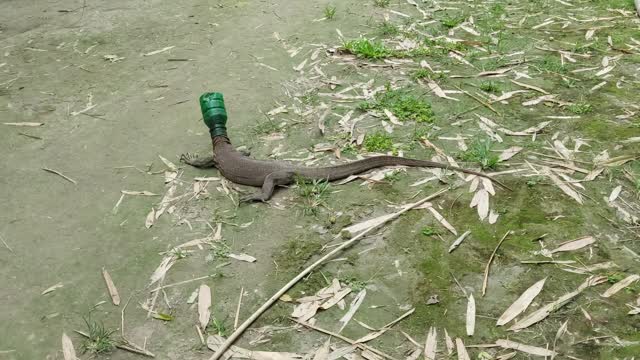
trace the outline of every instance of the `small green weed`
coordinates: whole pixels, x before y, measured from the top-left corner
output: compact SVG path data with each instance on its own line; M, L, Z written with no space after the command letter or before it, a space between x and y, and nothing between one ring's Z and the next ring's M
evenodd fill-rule
M390 4L390 0L374 0L374 5L378 7L384 8L388 6Z
M544 182L545 178L541 176L533 176L528 179L526 183L528 187L533 187L543 182Z
M425 236L432 236L437 234L437 232L433 227L427 226L428 227L423 227L421 230L421 234Z
M501 91L501 87L499 83L492 81L484 81L480 84L479 88L485 92L498 93Z
M366 136L363 144L366 150L370 152L384 152L392 150L393 144L391 137L387 134L378 132L371 135Z
M381 59L392 56L394 52L386 47L382 42L376 41L371 41L367 39L359 39L355 40L351 40L344 43L343 48L358 57L376 60Z
M401 179L400 172L398 171L392 171L394 172L386 173L383 179L387 182L391 185L392 185Z
M329 182L325 180L311 180L300 177L296 178L297 193L303 200L303 211L304 215L316 215L320 207L325 205L325 200L328 195L328 193L330 186Z
M279 131L280 130L280 126L274 121L270 119L266 119L268 120L259 121L258 124L254 125L253 130L254 133L260 135L264 135L274 133Z
M331 5L327 5L324 9L324 17L329 20L331 20L335 18L336 12L336 7Z
M351 288L353 292L358 292L366 288L367 284L367 281L360 280L355 277L351 276L349 277L344 277L340 278L340 281L344 283Z
M434 114L430 104L416 97L406 90L392 90L387 87L387 91L376 94L376 98L374 102L361 103L358 107L361 110L365 110L375 109L379 110L388 109L402 121L415 121L421 123L430 123L434 121Z
M607 276L607 280L610 284L614 284L622 280L626 277L625 274L621 273L612 273Z
M400 29L395 25L388 21L384 21L379 24L378 29L378 33L385 36L391 36L396 35L400 33Z
M412 140L415 141L419 141L423 139L428 139L431 128L432 127L426 126L417 126L417 123L415 128L414 126L414 130L412 136Z
M591 104L584 102L581 102L577 103L571 104L567 106L567 110L575 114L580 115L589 113L593 111L593 107Z
M490 11L493 16L497 18L498 18L504 14L505 14L506 10L503 4L499 3L495 3L495 4L491 6Z
M564 65L562 63L557 57L553 56L545 56L539 63L538 65L541 69L549 72L558 73L568 73L568 68Z
M105 328L103 323L93 321L89 318L83 318L87 327L88 338L83 341L81 348L82 352L85 353L100 354L107 353L113 350L115 346L115 342L112 338L112 336L117 330L109 330Z
M225 325L223 321L219 321L214 317L212 317L211 322L208 327L212 328L212 329L216 334L220 336L225 337L228 335L228 330Z
M465 18L464 16L454 16L447 14L440 20L440 21L443 26L447 28L454 28L464 22Z
M216 246L212 249L214 257L215 257L219 259L226 259L230 253L230 249L225 243L221 242Z
M478 163L483 169L494 169L497 167L499 160L499 156L491 151L493 143L490 139L478 139L473 142L468 150L460 154L460 158L465 161L469 161Z

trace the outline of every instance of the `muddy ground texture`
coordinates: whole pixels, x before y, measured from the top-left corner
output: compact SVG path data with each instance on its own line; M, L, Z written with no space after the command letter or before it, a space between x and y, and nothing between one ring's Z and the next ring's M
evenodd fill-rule
M232 356L255 359L420 359L527 359L634 359L640 355L639 219L640 215L640 22L632 0L396 1L285 2L245 1L11 1L0 3L0 200L0 286L0 359L28 359L99 358L208 359L221 341L292 277L359 231L351 227L393 212L439 191L444 193L374 230L299 282L241 336ZM439 169L382 168L338 184L300 180L266 203L238 204L240 196L256 190L226 182L216 170L198 170L179 163L182 152L210 153L208 134L200 118L197 97L208 90L225 93L232 142L255 156L315 166L337 164L381 153L433 160L486 172L505 185Z

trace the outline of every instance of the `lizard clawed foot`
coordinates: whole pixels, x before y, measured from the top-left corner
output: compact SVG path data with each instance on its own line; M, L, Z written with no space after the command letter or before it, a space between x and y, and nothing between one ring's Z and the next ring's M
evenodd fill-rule
M183 163L189 164L199 157L198 156L197 154L185 153L180 156L180 161Z
M262 202L266 202L266 200L261 192L251 194L240 197L239 200L240 203Z

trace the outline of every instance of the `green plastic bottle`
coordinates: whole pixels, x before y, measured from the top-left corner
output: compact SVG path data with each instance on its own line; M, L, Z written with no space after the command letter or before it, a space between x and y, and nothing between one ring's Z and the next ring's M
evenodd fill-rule
M211 93L205 93L201 95L199 101L204 122L210 130L211 136L227 136L226 121L227 123L227 115L224 103L223 93L213 92Z

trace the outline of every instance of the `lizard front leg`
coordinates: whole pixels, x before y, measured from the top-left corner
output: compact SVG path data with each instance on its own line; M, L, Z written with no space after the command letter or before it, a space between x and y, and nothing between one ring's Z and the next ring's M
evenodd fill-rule
M213 156L209 156L201 158L194 154L187 153L180 156L180 161L189 165L199 168L215 168L215 162Z
M250 202L259 201L264 202L270 199L272 196L276 186L286 185L293 182L295 173L290 171L278 171L269 174L266 176L260 192L245 196L240 198L240 202Z

